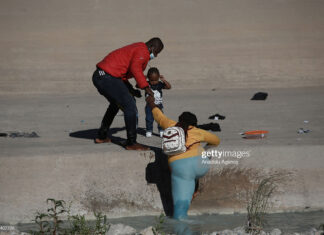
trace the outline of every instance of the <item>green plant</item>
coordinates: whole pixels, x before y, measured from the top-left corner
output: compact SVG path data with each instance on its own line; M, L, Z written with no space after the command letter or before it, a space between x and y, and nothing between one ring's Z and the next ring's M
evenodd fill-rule
M161 213L159 217L156 217L156 223L154 227L152 229L153 234L156 235L160 235L158 234L165 235L165 233L163 231L163 226L165 218L165 217L164 213Z
M53 220L53 226L51 227L51 231L53 235L56 235L60 230L60 225L63 221L59 219L59 216L68 211L65 210L65 201L63 200L54 200L56 199L49 198L48 200L47 198L47 203L50 202L52 202L53 206L52 207L47 209L48 214L47 216L51 219Z
M39 231L37 232L30 231L30 233L37 235L45 234L46 230L47 232L49 228L49 222L44 220L44 218L47 218L47 214L42 213L38 212L37 213L34 220L33 220L39 227Z
M87 222L84 215L79 215L69 216L69 221L71 225L70 228L65 231L65 234L78 235L104 235L109 230L110 226L107 222L107 217L100 212L96 213L94 213L95 217L96 217L95 224L96 225L92 226L88 223Z
M107 222L107 217L106 215L102 215L102 213L100 212L96 213L95 211L94 214L96 218L95 229L95 233L93 234L107 234L105 233L109 230L110 226Z
M66 205L65 201L61 200L57 200L49 198L46 202L52 202L52 206L47 209L47 213L43 213L37 212L35 219L33 220L39 227L39 231L30 231L31 234L36 235L57 235L61 234L68 235L104 235L109 230L110 226L107 221L107 217L100 212L94 212L95 219L96 218L94 226L91 226L86 220L84 215L70 215L71 203L66 210ZM69 226L63 229L60 225L64 222L60 219L62 216L66 216L67 213L68 222Z
M37 212L37 213L34 220L33 220L39 227L39 231L30 231L31 234L38 235L43 234L41 235L50 234L54 235L59 234L60 229L61 231L60 224L63 222L59 218L62 214L66 212L65 207L64 209L65 202L62 200L57 200L50 198L46 199L47 204L52 201L53 206L47 209L47 213L43 213ZM52 219L52 222L48 221Z
M75 215L71 217L72 219L72 228L68 231L70 235L71 234L75 234L86 235L91 234L91 229L86 222L85 217L84 215Z
M289 174L276 172L267 176L258 178L257 181L256 186L249 195L247 207L247 217L248 223L246 227L246 231L253 234L258 234L266 224L266 220L265 216L270 208L271 207L271 203L270 199L278 189L279 185L284 181Z

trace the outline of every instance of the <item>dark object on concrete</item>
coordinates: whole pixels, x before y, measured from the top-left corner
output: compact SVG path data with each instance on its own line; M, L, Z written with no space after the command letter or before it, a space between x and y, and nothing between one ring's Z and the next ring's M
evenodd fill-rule
M146 176L145 176L147 183L155 183L155 184L159 182L162 177L161 174L159 166L155 163L152 162L148 164L146 168Z
M145 171L145 176L147 183L152 184L156 184L159 191L164 211L167 216L173 216L173 204L171 184L171 173L168 164L168 158L163 152L161 148L151 146L151 150L155 152L155 161L148 164Z
M210 122L212 123L198 125L197 127L201 129L215 131L215 132L218 131L220 132L221 130L220 125L218 123L214 123Z
M7 137L9 135L6 133L0 133L0 137Z
M299 134L308 133L311 131L307 129L306 131L304 128L299 128L297 132Z
M98 131L98 129L90 129L86 130L83 130L69 133L70 138L71 137L85 139L93 140L96 138ZM108 138L112 139L111 140L111 143L118 145L124 148L125 148L127 144L127 140L126 139L115 136L112 135L115 134L121 131L125 130L125 127L121 127L123 128L111 128L108 133Z
M253 97L252 96L251 100L266 100L268 95L268 93L260 92L256 93L255 93Z
M218 114L217 114L210 116L209 119L216 120L224 120L226 117L222 115Z
M28 133L26 132L11 132L9 136L9 137L14 138L19 137L32 138L36 138L41 137L35 132Z

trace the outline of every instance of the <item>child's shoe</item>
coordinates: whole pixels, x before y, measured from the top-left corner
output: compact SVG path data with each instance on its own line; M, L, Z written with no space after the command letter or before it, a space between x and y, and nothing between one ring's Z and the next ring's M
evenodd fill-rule
M148 138L152 137L152 132L146 132L146 137Z

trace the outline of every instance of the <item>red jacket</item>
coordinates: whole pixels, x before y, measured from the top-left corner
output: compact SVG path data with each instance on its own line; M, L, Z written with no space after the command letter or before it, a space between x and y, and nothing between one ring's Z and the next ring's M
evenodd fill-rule
M97 64L97 68L98 67L111 75L115 77L121 78L124 80L129 78L134 77L136 81L139 88L144 88L149 85L143 73L145 69L150 58L149 52L146 44L142 42L137 42L139 43L134 43L121 48L114 51L108 54L102 61Z

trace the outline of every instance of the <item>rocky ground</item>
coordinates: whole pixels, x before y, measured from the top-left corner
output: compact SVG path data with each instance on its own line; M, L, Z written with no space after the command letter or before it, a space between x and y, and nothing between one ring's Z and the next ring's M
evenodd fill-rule
M121 224L113 224L110 228L106 235L157 235L153 232L154 228L151 226L146 228L140 231L135 231L137 230L129 226ZM188 231L183 231L179 233L175 233L178 235L187 235L191 234L208 235L247 235L252 233L247 233L244 228L245 227L237 227L236 229L230 230L215 231L211 233L191 233ZM293 235L323 235L324 231L322 230L318 230L314 228L313 228L309 230L310 231L300 233L296 232L297 233L293 233ZM288 233L282 233L281 229L275 228L272 231L268 232L263 231L259 231L260 235L282 235L286 234L288 235ZM29 235L29 233L21 232L18 230L14 229L10 231L0 231L0 235ZM160 233L156 233L158 234L162 234L162 232Z

